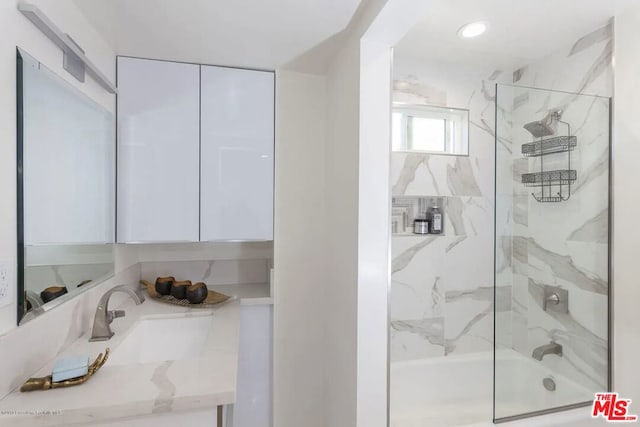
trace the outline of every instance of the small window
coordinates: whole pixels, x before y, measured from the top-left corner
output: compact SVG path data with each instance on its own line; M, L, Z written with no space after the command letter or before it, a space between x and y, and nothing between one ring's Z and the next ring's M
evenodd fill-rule
M392 120L392 151L424 152L458 155L468 155L468 124L469 110L442 107L399 105L393 107Z

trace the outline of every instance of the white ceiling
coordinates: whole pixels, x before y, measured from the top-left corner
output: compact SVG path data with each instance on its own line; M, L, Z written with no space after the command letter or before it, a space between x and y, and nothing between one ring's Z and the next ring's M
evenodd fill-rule
M402 39L395 49L395 55L438 61L486 64L490 62L504 69L516 68L546 56L570 45L578 39L592 31L605 25L610 17L614 16L616 8L622 8L639 0L433 0L429 14ZM490 29L479 38L463 40L457 36L457 31L463 24L480 20L489 21Z
M190 62L272 69L279 67L312 48L345 28L359 5L360 0L73 0L87 18L120 55L136 56Z

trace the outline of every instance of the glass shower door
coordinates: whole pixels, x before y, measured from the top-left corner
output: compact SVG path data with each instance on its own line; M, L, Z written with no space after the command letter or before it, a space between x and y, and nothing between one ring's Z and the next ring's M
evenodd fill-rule
M609 218L610 98L506 85L496 85L496 151L495 300L507 299L511 307L510 313L496 313L495 322L494 387L494 420L500 421L592 403L595 392L606 391L609 387Z

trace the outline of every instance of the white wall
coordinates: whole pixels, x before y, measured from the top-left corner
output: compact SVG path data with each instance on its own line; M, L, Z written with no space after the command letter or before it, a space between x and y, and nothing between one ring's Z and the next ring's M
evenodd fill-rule
M620 11L616 14L615 29L615 72L613 158L613 278L614 366L614 389L624 397L634 399L631 407L633 415L640 413L640 384L638 380L640 344L638 329L640 325L640 311L638 307L640 300L640 264L637 257L640 252L640 232L638 226L638 213L640 209L640 199L633 187L638 180L638 162L640 158L640 122L638 118L637 103L640 98L640 54L638 50L638 40L640 40L640 4L629 10Z
M361 43L360 110L358 229L357 348L357 426L370 427L387 425L388 413L386 402L388 398L388 326L387 304L390 275L389 249L390 245L390 184L389 179L390 157L390 116L392 71L389 65L392 61L392 50L390 45L373 40L362 39ZM380 120L383 116L389 120Z
M283 70L277 71L276 120L276 215L274 258L275 269L274 340L274 425L279 427L310 426L345 427L386 425L386 310L379 311L380 303L386 308L386 290L388 279L388 265L385 261L388 245L385 227L369 230L370 226L388 223L388 196L375 185L388 182L388 173L378 167L380 162L388 164L388 150L382 155L364 152L360 146L361 64L361 37L385 2L373 1L364 3L345 32L340 35L341 47L328 63L326 77L306 75ZM375 173L374 181L368 181L367 195L377 191L371 202L383 209L382 221L378 213L369 220L365 209L359 210L361 169ZM358 238L372 230L377 244L381 233L385 243L366 248L369 241ZM382 64L382 78L390 83L390 49ZM363 283L362 300L359 300L359 271L371 272ZM370 249L367 261L359 264L358 253ZM383 89L372 92L388 100L389 92ZM371 128L375 135L381 128Z
M379 96L388 101L389 93L383 85L370 92L368 84L379 82L377 49L363 49L362 38L385 4L385 0L376 0L363 3L351 23L340 51L330 62L327 75L328 93L328 136L326 156L327 188L325 202L327 213L327 292L331 299L332 314L326 319L328 336L325 372L327 383L325 394L327 416L326 425L331 427L376 426L386 425L386 411L387 345L386 292L388 281L388 201L388 152L382 154L362 143L364 135L379 135L387 141L384 122L380 124ZM374 125L364 131L362 125L363 104L374 108L372 115L378 118ZM387 48L387 57L383 64L382 81L390 82L390 50ZM364 91L372 98L363 99L363 84L368 88ZM383 300L385 310L378 310ZM363 67L372 73L363 72Z
M349 38L330 64L327 76L328 122L328 138L326 148L326 192L324 201L327 219L326 237L327 241L327 267L326 292L330 302L331 315L326 317L327 339L325 374L327 382L325 394L327 426L356 426L356 335L357 285L358 174L359 70L359 42L357 36Z
M16 70L16 46L21 47L49 68L110 110L114 110L114 96L107 93L90 78L84 84L80 83L62 69L62 52L16 9L17 1L2 1L0 5L0 26L1 30L0 45L0 91L3 95L0 99L0 259L10 261L15 267L16 261ZM76 7L66 0L42 0L34 2L48 15L50 19L71 36L85 49L87 56L112 80L115 73L115 54L108 44L93 30ZM0 309L0 335L16 326L16 301L14 292L14 302L10 305ZM13 270L14 288L16 274Z
M358 263L357 280L357 335L356 422L351 424L328 424L364 427L382 427L388 425L388 293L390 278L389 246L390 234L390 190L389 181L392 55L391 49L422 16L431 5L423 0L385 1L370 1L359 19L359 71L358 130L358 214L357 259Z
M274 259L275 264L274 279L274 425L280 427L319 427L325 425L324 380L323 371L326 344L325 319L333 313L334 298L326 292L327 282L325 271L325 234L326 224L324 207L326 122L326 79L322 76L282 70L276 72L276 149Z

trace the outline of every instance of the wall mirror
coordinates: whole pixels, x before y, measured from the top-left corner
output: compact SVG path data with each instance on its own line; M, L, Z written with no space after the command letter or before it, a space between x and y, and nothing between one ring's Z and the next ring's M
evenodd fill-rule
M17 102L18 115L17 132L18 248L17 285L18 307L18 324L22 323L70 298L91 286L113 275L114 269L113 247L115 231L115 118L113 114L51 71L21 49L17 49Z
M402 104L394 104L392 114L392 150L398 152L412 152L457 155L469 155L469 110L445 107Z

